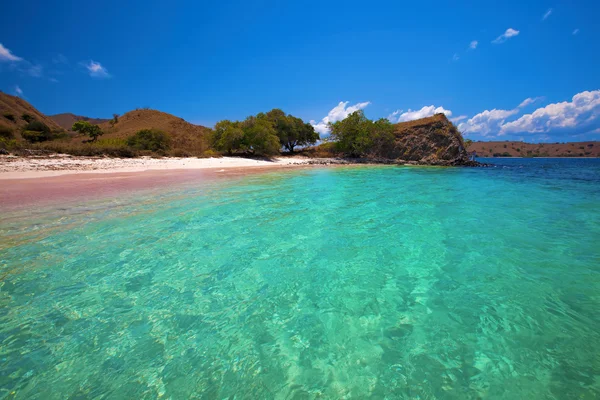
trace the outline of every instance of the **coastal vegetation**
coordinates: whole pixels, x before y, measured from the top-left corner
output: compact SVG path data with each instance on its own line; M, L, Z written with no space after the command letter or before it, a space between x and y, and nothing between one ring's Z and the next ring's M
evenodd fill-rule
M343 120L330 124L331 134L331 138L335 144L335 148L346 156L352 157L373 156L383 156L394 143L394 126L390 121L384 118L374 121L367 119L362 110L354 112Z
M211 137L211 144L214 149L230 155L237 153L270 156L277 154L283 148L292 153L297 146L305 146L315 144L319 138L318 134L311 125L292 115L286 115L281 109L274 109L266 113L260 113L255 116L249 116L243 121L236 121L222 120L217 123Z
M145 150L158 153L165 153L170 147L171 140L169 134L158 129L144 129L139 131L135 134L126 139L126 144L134 149L141 150Z
M90 137L90 142L95 142L99 136L103 135L103 133L99 126L90 123L86 121L78 121L73 124L72 129L74 131L86 135Z
M55 152L81 156L97 156L132 157L140 156L211 157L226 155L270 157L282 154L301 154L308 157L321 158L343 157L384 162L394 161L446 165L463 162L472 151L483 157L600 157L600 146L595 142L534 144L519 142L476 142L462 138L456 127L441 114L418 120L394 124L386 119L370 120L360 111L350 114L346 119L330 124L331 135L320 138L312 125L279 109L250 116L241 121L222 120L213 129L191 123L170 114L146 108L139 108L121 115L115 113L111 119L91 118L68 113L46 116L23 99L0 92L0 152L28 155Z

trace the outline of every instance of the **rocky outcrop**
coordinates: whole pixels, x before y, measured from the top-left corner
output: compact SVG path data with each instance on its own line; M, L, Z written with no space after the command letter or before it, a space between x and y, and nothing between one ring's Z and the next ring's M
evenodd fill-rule
M459 166L478 166L477 162L471 161L463 140L462 136L455 126L448 120L444 114L437 114L430 117L412 121L395 124L395 137L394 144L386 155L387 158L395 159L399 163L426 165Z

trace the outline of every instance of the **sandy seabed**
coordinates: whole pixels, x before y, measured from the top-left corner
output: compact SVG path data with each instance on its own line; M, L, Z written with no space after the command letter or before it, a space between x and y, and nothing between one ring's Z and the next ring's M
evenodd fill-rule
M153 189L180 184L200 185L210 180L223 179L273 170L310 167L308 158L297 157L275 158L271 160L262 160L234 157L210 158L126 158L80 157L63 155L40 157L0 156L0 209L26 208L36 205L67 202L89 198L114 197L128 191Z

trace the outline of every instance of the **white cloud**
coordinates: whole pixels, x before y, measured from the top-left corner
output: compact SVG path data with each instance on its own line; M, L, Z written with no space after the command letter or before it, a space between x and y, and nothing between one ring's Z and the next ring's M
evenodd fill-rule
M572 35L576 35L578 34L580 30L577 28L572 32Z
M542 18L543 22L545 20L552 14L553 10L552 8L548 9Z
M325 134L329 133L329 123L333 123L344 119L350 114L356 111L361 110L367 107L371 102L364 102L355 104L351 106L347 106L349 102L347 101L345 102L341 102L335 107L329 111L328 115L319 122L313 120L309 121L316 131L321 134Z
M13 54L9 49L5 47L0 42L0 62L5 62L18 63L20 64L12 64L11 67L12 69L31 76L36 77L41 77L42 75L43 67L38 64L33 64L26 60Z
M0 61L6 61L15 62L22 61L23 59L13 54L12 53L9 49L5 47L0 42Z
M459 122L468 118L466 115L462 115L450 119L450 121L454 123L455 124Z
M473 50L477 48L478 44L478 41L476 40L474 40L470 42L469 49Z
M543 97L536 97L534 98L528 98L523 101L518 107L519 108L523 108L535 103L535 102L539 101L543 99Z
M42 76L43 68L41 65L35 65L31 64L26 70L26 72L30 75L34 77L40 77Z
M20 97L24 96L23 95L23 92L21 88L17 85L16 87L15 85L15 94Z
M52 62L55 64L69 64L67 57L62 54L58 53L60 54L57 54L53 57Z
M483 136L494 135L498 132L506 119L507 118L518 113L518 109L508 110L502 110L494 109L492 110L486 110L478 114L464 122L458 125L458 129L464 134L479 134Z
M551 131L569 131L589 129L595 129L600 123L600 90L586 91L577 94L573 97L571 102L554 103L538 109L532 113L524 115L514 121L506 123L501 127L500 134L528 132L529 133L547 133Z
M86 64L85 65L91 77L100 78L110 78L111 76L108 72L106 68L101 65L101 63L90 60L90 62Z
M433 105L429 106L425 106L418 110L413 110L409 109L407 112L403 112L403 110L398 110L389 115L388 118L392 123L400 122L404 122L414 120L431 116L435 114L442 113L449 117L452 115L452 112L441 107L436 107Z
M457 61L461 58L459 57L458 53L455 53L453 56L452 60L456 62Z
M54 83L58 83L60 81L57 79L52 77L48 79L50 80L48 81L50 81Z
M501 35L491 42L495 44L500 44L505 42L506 41L510 38L516 36L520 33L519 31L512 28L508 28L505 32L505 33Z

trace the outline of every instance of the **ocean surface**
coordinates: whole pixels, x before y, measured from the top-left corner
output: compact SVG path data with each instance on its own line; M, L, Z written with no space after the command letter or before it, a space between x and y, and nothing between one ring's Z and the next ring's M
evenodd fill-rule
M492 168L378 167L323 168L273 172L198 185L130 193L119 199L99 199L0 214L0 399L311 399L315 398L346 399L600 399L600 159L494 159Z

